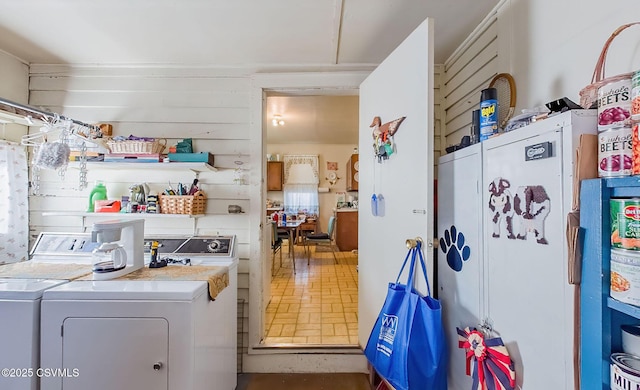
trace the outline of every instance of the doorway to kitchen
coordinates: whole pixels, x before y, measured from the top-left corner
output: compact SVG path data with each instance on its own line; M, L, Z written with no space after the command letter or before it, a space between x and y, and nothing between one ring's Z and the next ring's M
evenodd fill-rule
M319 348L358 347L358 314L357 185L353 187L353 174L357 183L357 165L353 168L353 156L358 156L359 102L357 92L317 91L266 91L263 121L266 166L266 221L270 222L276 213L281 221L283 213L296 220L305 219L300 228L286 231L269 224L263 231L263 240L271 244L267 256L271 265L270 287L263 314L264 328L261 344L268 347L287 348ZM317 158L314 174L317 179L315 205L293 206L291 192L296 190L290 174L292 156L309 156ZM326 245L305 245L306 233L322 234L332 232L328 240L319 242ZM348 229L344 229L347 220L356 222ZM276 227L276 234L272 234L269 225Z

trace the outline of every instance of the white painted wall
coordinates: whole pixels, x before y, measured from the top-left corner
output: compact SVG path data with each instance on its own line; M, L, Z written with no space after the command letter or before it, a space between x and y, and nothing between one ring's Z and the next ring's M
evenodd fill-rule
M19 59L5 52L0 51L0 97L4 98L17 103L28 104L29 88L29 66ZM27 127L12 123L5 123L4 119L0 123L0 139L19 142L21 136L27 133Z
M559 2L551 0L537 0L534 7L531 1L521 0L511 0L504 5L509 7L503 18L498 16L501 31L509 31L511 52L509 58L512 72L518 84L518 109L525 108L542 104L561 97L566 96L575 102L579 102L579 91L590 82L596 62L604 44L614 30L621 25L640 20L640 6L636 0L620 0L605 2L594 0L571 0ZM640 26L633 26L620 34L612 43L607 58L606 77L640 69Z
M87 122L112 122L116 134L134 134L168 138L170 143L185 137L193 137L197 149L214 153L220 172L202 174L201 179L209 199L207 216L196 221L199 233L238 234L240 258L239 297L245 299L242 346L246 352L250 342L254 345L256 335L248 336L249 321L260 322L260 315L249 315L249 294L260 295L260 284L257 275L261 260L261 226L265 195L262 191L264 151L262 136L262 88L296 88L353 86L353 76L337 75L324 82L323 74L265 75L257 82L241 70L105 67L83 67L36 65L29 67L10 55L0 53L0 96L19 102L35 105ZM443 65L435 66L434 97L436 102L434 124L434 162L446 145L458 142L461 133L450 134L443 143L438 137L440 131L466 127L470 122L470 105L457 110L457 116L469 119L453 125L445 111L471 97L478 86L453 80L475 78L481 62L491 61L486 80L499 71L511 72L516 79L518 90L518 109L537 105L562 96L578 101L578 91L588 83L602 44L614 29L621 24L640 19L640 11L635 0L619 0L605 4L595 0L549 1L504 0L461 46L461 50L468 50L466 63L476 67L459 66L452 71L453 62L461 52L455 54ZM86 206L88 191L76 192L77 172L69 169L66 182L61 183L55 174L43 174L43 188L53 196L31 198L31 234L43 230L81 230L83 221L80 217L42 216L45 211L79 211ZM639 55L640 27L633 27L615 40L608 61L608 75L640 68ZM144 180L161 189L169 176L161 172L145 173L90 170L89 180L105 179L111 195L117 196L131 183ZM244 363L248 371L296 369L296 359L266 355ZM194 220L165 221L155 220L148 225L155 231L193 232ZM244 162L246 185L233 184L234 161ZM226 208L229 203L240 204L247 213L227 216ZM172 177L172 182L184 176L179 173ZM312 370L323 370L322 366L313 365ZM460 94L456 99L449 99L452 93ZM487 51L483 49L488 43L492 47Z
M494 74L502 72L511 73L515 79L517 90L516 116L524 108L531 108L565 96L579 104L579 90L589 84L599 55L605 42L614 30L621 25L640 20L640 8L636 0L618 0L604 3L598 0L569 0L560 2L552 0L503 0L485 20L445 63L445 82L447 86L446 145L455 144L467 133L471 120L471 111L479 101L479 90L486 87ZM633 26L623 32L612 42L607 59L606 77L640 69L640 26ZM476 81L475 85L460 85L467 79ZM486 78L486 83L476 83Z
M249 78L243 73L222 73L205 69L178 69L104 68L33 65L31 69L30 96L29 103L89 123L104 122L113 124L114 135L133 135L167 139L169 145L185 138L192 138L195 152L212 152L218 172L201 172L199 185L205 192L208 198L205 216L200 218L150 218L145 221L145 234L232 234L236 235L240 260L238 272L239 298L245 300L242 308L244 331L248 330L250 215L261 211L250 206L251 190L259 194L260 180L250 175L249 102ZM134 183L147 182L153 192L161 192L170 183L191 182L195 174L189 171L166 171L160 163L156 169L138 169L134 163L130 169L101 169L90 165L88 174L89 188L78 192L78 169L68 169L63 182L53 171L41 171L41 193L47 196L30 196L30 231L33 239L40 231L79 231L90 226L95 219L68 215L86 210L89 194L95 180L105 181L110 199L117 199L128 193L127 187ZM240 204L246 213L241 214L228 214L228 204ZM243 169L244 185L234 181L236 167ZM240 340L246 352L247 338L244 332ZM56 211L58 215L46 215Z

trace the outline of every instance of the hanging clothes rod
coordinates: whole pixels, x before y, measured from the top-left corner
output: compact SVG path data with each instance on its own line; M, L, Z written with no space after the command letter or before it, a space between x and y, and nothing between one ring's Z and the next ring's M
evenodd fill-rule
M10 113L23 116L23 117L38 120L38 116L53 119L57 118L70 121L75 124L96 131L100 131L100 127L96 125L92 125L70 118L54 113L45 111L31 106L18 103L2 98L0 98L0 110Z

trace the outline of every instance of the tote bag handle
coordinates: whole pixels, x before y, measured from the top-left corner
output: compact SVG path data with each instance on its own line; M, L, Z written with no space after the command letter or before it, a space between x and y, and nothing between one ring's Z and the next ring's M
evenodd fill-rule
M398 284L403 271L410 256L411 256L411 263L409 269L409 273L406 285L406 290L409 291L413 288L414 282L415 271L414 266L416 259L416 255L418 255L423 273L424 278L427 286L427 296L431 296L430 286L427 274L425 262L422 253L422 244L418 241L416 246L410 249L407 254L404 260L401 268L396 280L395 284Z

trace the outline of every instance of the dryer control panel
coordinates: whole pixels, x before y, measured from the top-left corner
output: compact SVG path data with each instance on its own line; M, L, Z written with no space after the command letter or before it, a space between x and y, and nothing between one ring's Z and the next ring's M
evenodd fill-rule
M171 237L159 237L153 238L149 237L145 238L145 251L149 253L152 240L159 243L158 254L177 254L194 256L225 257L233 257L234 244L235 236L192 236L187 238Z

